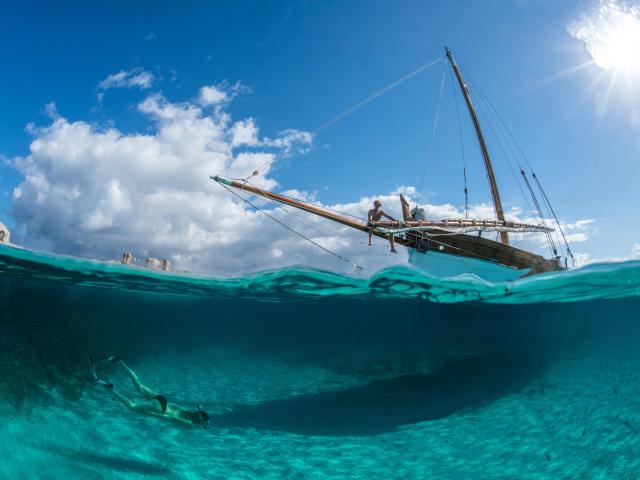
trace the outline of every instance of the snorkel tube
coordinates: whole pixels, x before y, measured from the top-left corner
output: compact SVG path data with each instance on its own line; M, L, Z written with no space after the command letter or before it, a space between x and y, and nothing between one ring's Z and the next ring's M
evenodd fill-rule
M200 404L198 404L197 406L196 404L197 414L198 412L200 418L200 422L203 426L204 429L208 428L210 417L208 413L206 411L202 410Z

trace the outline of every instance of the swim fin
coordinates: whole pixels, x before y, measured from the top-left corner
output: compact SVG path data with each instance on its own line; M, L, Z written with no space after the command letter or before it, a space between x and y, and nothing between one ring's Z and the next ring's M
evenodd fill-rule
M95 370L95 366L94 361L92 357L88 357L89 365L89 369L95 383L106 388L112 389L113 388L113 384L107 381L103 380L98 377L96 372Z

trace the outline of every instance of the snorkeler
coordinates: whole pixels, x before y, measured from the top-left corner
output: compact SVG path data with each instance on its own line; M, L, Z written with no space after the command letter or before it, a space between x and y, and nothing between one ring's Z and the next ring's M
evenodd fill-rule
M116 390L112 383L101 379L97 376L93 359L89 356L89 362L90 372L95 382L106 389L119 401L130 409L134 411L168 419L184 425L191 425L189 426L201 425L206 429L209 422L209 414L197 405L195 411L187 409L167 401L166 397L157 393L140 382L135 372L131 369L117 356L112 356L103 361L106 363L116 363L120 365L131 379L134 386L146 400L142 402L134 402Z

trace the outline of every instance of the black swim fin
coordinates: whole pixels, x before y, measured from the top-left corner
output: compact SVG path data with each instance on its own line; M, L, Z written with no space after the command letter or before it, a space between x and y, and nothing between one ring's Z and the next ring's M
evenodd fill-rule
M95 383L106 388L112 389L113 388L113 384L107 381L103 380L98 377L96 372L95 369L95 365L92 357L88 357L89 365L89 369Z
M97 382L98 378L95 369L95 365L92 357L90 355L88 358L89 366L89 370L95 382L96 380Z

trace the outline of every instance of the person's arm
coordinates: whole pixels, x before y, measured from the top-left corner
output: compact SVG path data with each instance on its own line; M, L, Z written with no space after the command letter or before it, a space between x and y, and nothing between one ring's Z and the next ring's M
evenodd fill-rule
M373 210L369 210L368 213L368 221L371 222L372 222L372 218Z
M384 212L384 211L381 212L382 216L383 216L392 221L398 221L392 217Z
M169 417L173 420L182 424L186 426L194 426L193 421L189 418L185 418L183 415L191 413L179 407L172 406L172 408L168 411Z

